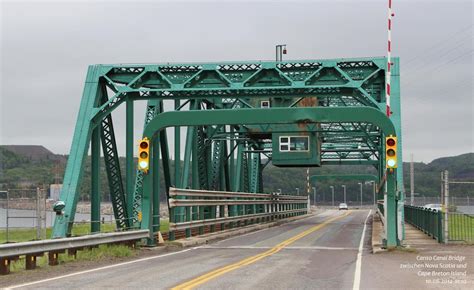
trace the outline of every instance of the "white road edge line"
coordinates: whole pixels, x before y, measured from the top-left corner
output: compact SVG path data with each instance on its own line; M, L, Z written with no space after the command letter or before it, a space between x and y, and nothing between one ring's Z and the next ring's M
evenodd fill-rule
M27 283L11 286L4 288L5 290L18 288L25 287L46 282L53 281L74 276L80 275L97 271L118 267L122 266L141 262L145 261L178 254L190 251L201 247L194 247L187 249L181 251L169 253L161 255L144 258L126 262L121 263L102 267L72 273L60 276L45 279Z
M370 210L365 220L364 225L363 231L360 242L358 252L355 272L353 284L353 290L360 290L361 272L363 246L367 224L367 221L370 215L372 210Z
M334 247L314 246L288 246L283 248L283 250L350 250L355 251L353 250L358 250L358 248L342 247ZM226 247L212 246L208 246L201 248L204 249L271 249L274 247L268 246L230 246Z
M149 257L131 261L121 263L102 267L68 274L60 276L50 278L11 286L4 288L6 290L20 288L42 283L61 279L70 277L89 273L102 270L118 267L125 265L137 263L145 261L173 255L190 251L195 249L207 247L205 246L199 246L195 247L176 252L169 253L157 256ZM261 229L257 231L247 233L247 234L229 238L222 241L230 240L239 237L256 233L261 231L268 230L268 228L264 228L266 229ZM288 223L293 223L299 221L318 216L325 212L316 214L297 220Z

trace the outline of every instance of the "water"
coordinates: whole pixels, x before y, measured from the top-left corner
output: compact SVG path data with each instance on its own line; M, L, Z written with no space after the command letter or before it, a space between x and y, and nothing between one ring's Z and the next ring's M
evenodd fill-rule
M36 227L36 210L27 210L9 209L9 228L31 228ZM0 229L6 229L6 218L7 210L3 208L0 208ZM46 227L52 227L54 222L55 214L53 211L46 211ZM75 222L90 222L90 214L76 213L75 216ZM107 223L113 221L113 215L101 215ZM18 218L20 217L30 217L28 218Z
M469 214L474 215L474 206L460 206L458 204L457 208L457 211L460 212L467 214Z

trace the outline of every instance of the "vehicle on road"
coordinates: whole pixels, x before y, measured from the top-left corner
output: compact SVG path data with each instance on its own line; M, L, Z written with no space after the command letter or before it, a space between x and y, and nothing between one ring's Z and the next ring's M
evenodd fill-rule
M433 209L439 211L441 211L442 207L442 205L440 204L427 204L423 206L426 208L431 209Z
M345 203L340 203L339 206L339 210L348 210L348 205Z

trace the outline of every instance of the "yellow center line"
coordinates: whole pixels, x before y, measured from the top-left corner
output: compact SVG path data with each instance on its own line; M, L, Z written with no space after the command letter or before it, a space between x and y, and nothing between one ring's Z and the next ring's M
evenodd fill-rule
M226 273L230 272L239 268L245 266L252 264L264 258L272 255L280 251L287 246L308 235L322 228L332 222L347 216L350 212L343 214L343 215L328 219L322 223L302 232L301 233L278 244L272 248L266 251L256 255L247 258L235 263L222 267L188 281L184 283L178 285L172 288L172 290L185 289L191 289L203 284Z

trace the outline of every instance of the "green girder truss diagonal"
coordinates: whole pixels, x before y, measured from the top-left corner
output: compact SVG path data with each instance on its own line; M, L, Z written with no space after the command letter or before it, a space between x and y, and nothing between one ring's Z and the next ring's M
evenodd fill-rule
M159 230L159 174L163 173L167 199L171 185L195 189L255 192L266 192L262 180L265 166L276 157L272 141L273 134L311 134L316 137L319 162L316 166L335 165L373 165L377 171L377 180L385 181L386 203L381 209L385 214L387 221L386 244L394 247L403 237L403 205L404 196L402 167L390 173L385 170L384 137L391 134L398 137L398 159L402 161L402 146L399 59L394 57L391 69L392 114L389 120L385 115L385 73L387 69L386 58L375 58L304 60L277 62L260 62L254 61L214 63L93 65L89 67L60 198L66 205L63 211L56 216L52 237L64 237L70 235L80 190L85 161L90 145L92 162L91 186L92 220L100 220L99 160L102 147L117 226L121 230L140 227L150 229L150 244L154 243L154 233ZM135 170L134 158L133 121L134 104L141 100L147 101L143 136L156 138L151 150L154 161L148 174ZM126 151L125 178L122 177L114 135L117 129L112 124L112 112L122 104L126 104ZM181 207L173 208L170 217L172 222L189 221L216 218L219 211L222 216L225 208L212 206L197 206L188 208ZM229 216L262 212L263 208L258 205L235 205L228 208ZM185 137L174 134L174 160L170 160L168 137L165 128L174 127L176 132L187 130ZM184 161L178 160L182 140L184 145ZM92 224L91 229L94 233L100 231L100 224ZM261 108L263 101L270 103L270 108ZM170 101L174 103L171 109L163 104ZM302 166L301 161L294 161L296 166Z

